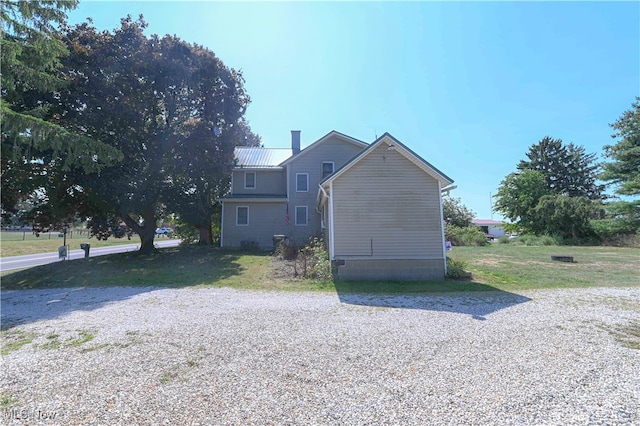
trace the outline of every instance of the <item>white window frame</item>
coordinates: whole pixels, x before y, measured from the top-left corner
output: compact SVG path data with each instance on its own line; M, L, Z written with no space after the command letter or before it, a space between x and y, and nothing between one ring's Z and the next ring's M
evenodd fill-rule
M255 189L256 187L256 178L257 180L256 172L245 172L244 175L244 189ZM247 183L247 177L249 174L253 174L253 186L248 186Z
M308 212L308 207L306 206L295 206L295 211L294 209L295 215L295 219L294 217L295 222L295 226L308 226L309 221ZM298 209L304 209L305 213L305 223L299 223L298 220Z
M322 164L321 169L322 179L323 179L332 174L335 172L335 163L332 161L323 161ZM324 171L324 165L326 164L331 164L332 168L332 172L325 176Z
M309 192L309 173L296 173L296 192ZM301 190L298 185L299 181L298 180L298 176L299 176L302 175L306 176L306 188L305 190Z
M236 226L249 226L249 206L236 206ZM247 214L246 215L246 223L243 224L239 223L238 218L239 220L239 210L241 209L246 209Z

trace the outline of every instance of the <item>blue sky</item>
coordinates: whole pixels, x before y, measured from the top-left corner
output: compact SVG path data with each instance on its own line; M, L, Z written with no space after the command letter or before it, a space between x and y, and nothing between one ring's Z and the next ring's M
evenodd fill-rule
M547 135L583 146L601 156L603 145L612 143L610 126L631 104L640 93L640 2L282 2L234 3L200 1L126 2L81 0L79 7L68 14L70 23L80 23L90 16L98 29L114 29L124 15L143 15L149 26L146 34L174 34L188 42L200 44L214 51L227 66L242 70L252 102L246 116L267 147L288 147L291 129L301 130L303 148L333 129L369 143L387 131L457 182L458 188L452 193L481 218L491 218L490 198L502 180L523 159L529 147Z

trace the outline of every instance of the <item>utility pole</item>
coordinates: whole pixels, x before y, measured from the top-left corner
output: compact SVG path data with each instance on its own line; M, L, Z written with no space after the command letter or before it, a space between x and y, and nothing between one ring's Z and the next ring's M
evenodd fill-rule
M492 197L492 193L490 192L489 196L490 200L490 204L491 220L493 220L493 214Z

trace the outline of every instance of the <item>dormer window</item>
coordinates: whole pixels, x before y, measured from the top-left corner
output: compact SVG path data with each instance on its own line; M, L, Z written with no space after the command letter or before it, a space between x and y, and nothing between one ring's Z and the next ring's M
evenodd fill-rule
M323 179L330 175L334 172L334 162L322 162L322 179Z
M244 188L247 189L255 189L256 187L256 173L254 172L245 172L244 179Z

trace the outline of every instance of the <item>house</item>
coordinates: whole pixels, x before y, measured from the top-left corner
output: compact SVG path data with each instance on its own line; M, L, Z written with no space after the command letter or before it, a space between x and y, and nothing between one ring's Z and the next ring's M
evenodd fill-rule
M236 152L237 164L232 173L231 192L220 199L222 206L221 247L253 247L272 249L275 234L285 236L290 243L303 244L311 236L323 233L339 277L345 279L382 279L410 280L443 279L446 269L446 256L443 225L441 192L452 180L386 132L370 145L334 130L304 149L300 150L300 131L292 131L291 149L237 147Z
M237 147L235 151L237 163L232 172L231 192L220 199L222 207L221 246L230 248L251 246L266 249L273 249L273 235L285 235L292 244L304 244L311 236L319 234L321 230L320 216L316 211L316 201L319 181L341 167L366 147L366 143L335 131L329 133L303 150L300 147L300 131L291 131L291 149L251 147Z

